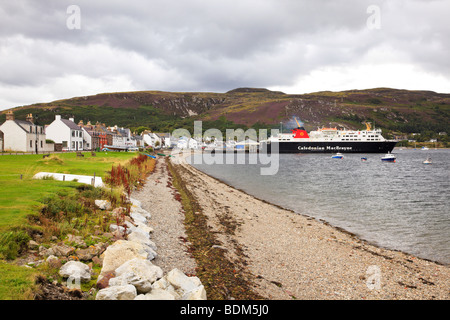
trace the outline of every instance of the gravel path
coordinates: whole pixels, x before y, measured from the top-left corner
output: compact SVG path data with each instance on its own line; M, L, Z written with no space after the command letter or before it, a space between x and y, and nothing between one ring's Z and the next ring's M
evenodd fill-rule
M365 242L350 234L311 218L294 213L253 197L229 186L199 171L187 164L183 163L174 166L181 174L186 185L202 208L203 212L208 218L208 223L231 259L240 254L246 257L247 268L256 292L269 299L430 299L439 299L446 300L450 298L450 268L400 252L376 247ZM144 189L132 196L143 202L144 209L151 211L154 231L153 241L157 244L159 256L155 263L166 271L176 267L187 273L194 273L195 263L186 252L186 247L179 237L185 237L180 203L173 198L172 189L166 185L169 179L165 163L159 159L156 171L149 179ZM237 227L232 231L224 225L224 221Z
M162 268L165 274L174 268L177 268L186 274L194 275L196 266L195 260L187 252L187 243L183 242L186 237L183 221L184 219L181 203L174 198L174 191L171 185L171 178L168 173L167 166L163 159L158 159L154 173L149 176L144 187L139 191L133 193L132 197L140 201L144 209L152 214L149 224L154 230L152 234L152 240L157 246L158 257L152 261L156 265Z

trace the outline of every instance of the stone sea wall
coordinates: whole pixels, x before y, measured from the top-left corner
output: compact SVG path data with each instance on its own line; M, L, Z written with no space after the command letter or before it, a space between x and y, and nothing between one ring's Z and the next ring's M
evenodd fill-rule
M95 300L206 300L206 292L199 278L194 276L190 277L176 268L165 274L160 267L151 262L157 257L157 247L151 239L153 230L149 225L151 214L142 208L141 204L138 200L130 199L132 206L130 212L130 219L125 221L126 227L113 224L109 226L112 233L127 235L108 246L100 244L82 249L74 250L69 246L63 245L40 249L41 256L45 256L48 263L60 261L57 256L75 254L78 259L73 259L61 266L59 273L66 281L68 287L79 287L81 282L87 282L91 280L92 271L89 265L81 261L95 260L103 266L97 280L97 286L98 290ZM103 210L111 209L108 201L96 200L96 205ZM70 235L72 241L78 241L77 237Z

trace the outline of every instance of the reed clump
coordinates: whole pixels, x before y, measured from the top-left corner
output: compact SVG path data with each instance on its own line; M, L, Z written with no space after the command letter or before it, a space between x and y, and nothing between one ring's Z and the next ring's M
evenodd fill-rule
M124 165L120 164L112 167L105 178L105 182L112 188L123 187L126 194L130 196L133 189L139 188L144 184L145 180L150 173L154 170L156 161L140 153L138 156L134 158Z

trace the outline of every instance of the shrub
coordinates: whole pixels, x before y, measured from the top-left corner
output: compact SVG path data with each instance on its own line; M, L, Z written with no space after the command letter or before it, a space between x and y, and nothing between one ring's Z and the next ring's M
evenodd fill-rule
M31 238L27 233L21 230L17 230L13 231L7 232L0 235L0 256L7 259L15 259L22 249L26 247L28 242Z

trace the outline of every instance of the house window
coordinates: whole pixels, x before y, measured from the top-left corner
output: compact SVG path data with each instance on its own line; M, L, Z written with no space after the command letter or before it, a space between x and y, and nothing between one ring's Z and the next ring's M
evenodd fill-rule
M30 140L30 148L32 148L32 140Z
M75 137L75 131L72 131L72 137Z
M43 147L43 141L41 139L40 143L42 149Z
M72 149L75 149L75 143L76 142L72 141Z

